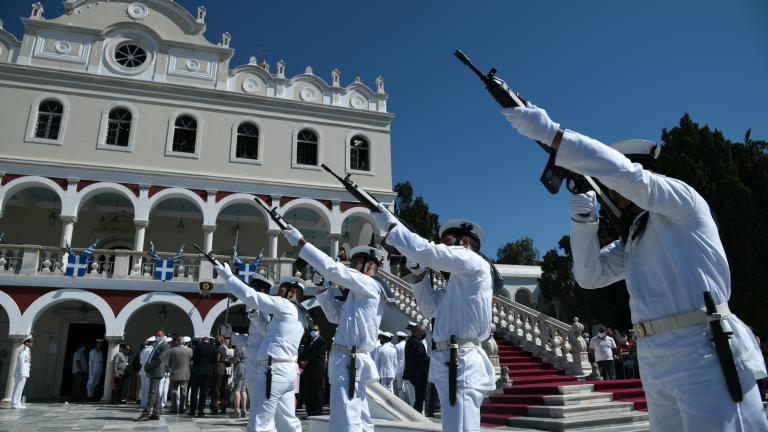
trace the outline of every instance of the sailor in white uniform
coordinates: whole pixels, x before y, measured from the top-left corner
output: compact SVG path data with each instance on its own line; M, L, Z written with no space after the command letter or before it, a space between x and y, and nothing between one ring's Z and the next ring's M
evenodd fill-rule
M148 401L150 386L150 380L144 368L145 364L149 361L150 356L152 352L153 346L156 340L155 336L151 336L145 340L144 346L139 355L140 368L138 373L140 380L139 397L140 401L140 405L143 409Z
M295 414L295 398L294 393L297 370L298 347L307 324L305 315L297 302L303 295L303 281L291 277L281 279L277 295L267 295L256 291L234 276L228 264L217 266L217 272L226 279L225 289L245 303L247 307L272 315L258 350L254 356L257 360L255 391L249 395L252 400L248 430L257 432L278 430L300 432L301 424ZM266 392L269 387L270 393L267 398Z
M249 325L248 334L244 335L234 333L232 339L232 343L237 346L245 346L246 354L246 366L245 371L248 394L253 396L257 392L258 362L257 356L262 341L266 332L270 319L269 313L256 309L252 309L248 308ZM258 274L254 274L249 284L250 287L259 292L268 295L273 285L272 281ZM255 425L255 414L258 410L257 399L251 396L249 407L249 426L251 431Z
M103 343L103 339L97 339L95 347L90 350L89 354L88 379L86 389L88 398L93 399L96 394L96 390L101 380L101 377L104 371L104 363L102 349Z
M394 345L397 353L397 371L394 384L395 394L402 399L403 397L403 375L405 363L405 341L407 337L406 333L402 331L397 331L396 335L399 339L398 343Z
M378 381L379 377L376 367L369 353L378 345L377 335L385 303L394 299L384 281L375 276L384 256L383 251L367 246L358 246L350 251L350 269L335 261L303 239L299 231L291 226L282 232L290 244L301 247L299 256L323 275L326 280L337 284L344 290L346 297L345 302L335 299L329 289L316 296L329 322L338 324L329 359L329 375L331 399L329 431L339 432L352 431L374 431L366 397L366 384ZM355 351L354 395L349 394L351 355L353 347Z
M380 378L379 382L387 389L394 393L394 381L397 374L398 363L397 362L397 350L391 342L392 334L388 332L382 332L380 337L381 345L375 349L375 354L374 359Z
M436 385L441 404L443 431L480 431L480 405L486 393L495 390L495 372L487 355L481 348L481 342L490 336L494 277L491 265L479 252L483 234L482 229L472 221L457 219L446 221L440 228L440 244L435 244L411 232L396 219L383 204L379 204L379 211L372 214L379 228L387 232L387 243L401 252L412 263L418 263L421 268L411 270L417 275L412 284L418 305L425 317L434 318L433 340L436 347L431 353L429 381ZM452 397L449 390L449 360L452 336L456 338L458 349L457 385L454 404L449 403ZM450 273L445 289L433 290L430 277L424 277L426 268Z
M14 386L12 396L12 409L22 409L26 408L26 405L22 403L22 398L23 392L26 382L30 375L31 365L31 347L33 346L34 340L32 336L27 336L22 342L22 344L18 351L16 364L14 372Z
M618 143L611 147L574 131L560 129L542 109L530 105L525 108L505 109L504 114L518 131L557 150L556 164L577 173L597 178L608 190L609 195L628 218L630 228L625 240L618 240L601 249L598 240L594 193L575 195L570 204L575 279L584 288L600 288L624 278L630 295L630 307L637 340L638 358L649 411L651 429L661 431L767 431L768 427L755 380L767 376L764 362L752 331L727 308L730 295L730 272L717 227L706 201L692 188L684 182L655 173L655 164L659 148L649 141L634 140ZM736 371L731 378L741 384L743 400L737 403L729 392L724 373L714 347L707 314L704 310L704 292L710 292L726 332L733 332L730 344Z

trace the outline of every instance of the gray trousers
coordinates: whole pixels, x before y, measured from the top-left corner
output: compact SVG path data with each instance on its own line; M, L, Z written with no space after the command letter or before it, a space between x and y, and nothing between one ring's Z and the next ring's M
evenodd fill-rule
M177 381L171 380L169 389L171 394L171 411L184 412L186 408L187 397L187 393L188 381Z
M153 415L159 415L161 410L161 399L159 396L159 392L160 382L162 379L162 377L156 378L147 378L150 380L149 385L149 393L146 406L144 408L142 413L143 415L150 414L150 410Z

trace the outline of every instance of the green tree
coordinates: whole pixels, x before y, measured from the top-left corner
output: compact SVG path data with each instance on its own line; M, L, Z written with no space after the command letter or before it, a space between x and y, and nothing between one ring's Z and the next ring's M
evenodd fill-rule
M539 252L535 246L533 240L528 237L524 237L513 242L509 242L497 250L497 254L496 263L501 264L530 265L534 265L539 258Z
M439 227L438 222L439 218L438 215L429 211L429 207L421 196L414 197L414 192L410 182L406 181L395 185L394 190L397 194L395 201L395 214L407 224L418 234L427 239L436 239L438 234Z

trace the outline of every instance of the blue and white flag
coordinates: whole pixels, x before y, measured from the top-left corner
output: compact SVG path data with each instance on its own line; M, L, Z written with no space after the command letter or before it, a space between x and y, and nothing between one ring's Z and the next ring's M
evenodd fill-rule
M97 239L96 241L83 251L81 255L86 257L86 260L92 255L96 248L100 240L101 239Z
M236 231L236 236L233 245L233 255L232 260L234 264L240 267L242 267L243 263L237 251L237 246L239 235L239 227Z
M174 278L174 274L175 260L171 259L164 260L162 259L155 259L154 263L155 265L154 275L154 279L164 281L168 281Z
M242 261L239 265L239 271L238 276L244 283L249 284L253 277L257 272L257 262L249 263L242 263Z
M75 277L84 277L87 271L90 254L87 255L84 253L80 255L69 253L67 261L67 265L65 275Z

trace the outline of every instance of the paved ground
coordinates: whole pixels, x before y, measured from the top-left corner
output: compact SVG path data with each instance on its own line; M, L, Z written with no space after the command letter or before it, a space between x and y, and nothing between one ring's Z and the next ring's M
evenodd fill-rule
M232 432L245 430L246 419L233 419L223 416L209 416L202 419L185 415L163 415L159 421L132 422L140 413L140 408L135 405L71 404L59 403L28 403L26 409L12 409L7 405L0 406L0 432L80 431L84 432L111 431L184 432ZM308 430L306 422L302 421L304 431ZM302 419L303 410L296 412Z

